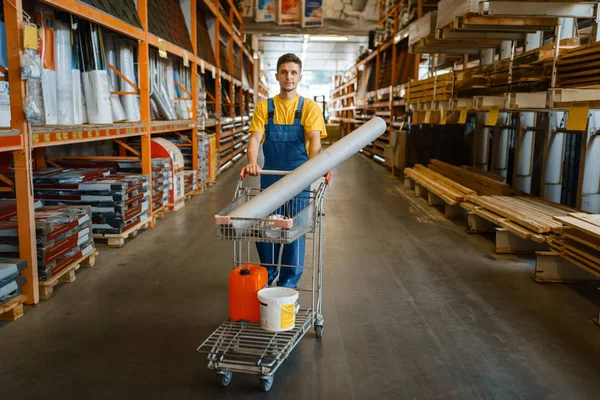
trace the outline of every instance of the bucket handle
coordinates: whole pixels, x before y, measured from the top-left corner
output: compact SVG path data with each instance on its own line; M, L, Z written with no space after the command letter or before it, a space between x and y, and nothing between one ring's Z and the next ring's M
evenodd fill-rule
M277 303L275 304L278 304L283 311L289 314L297 315L299 311L300 307L301 306L297 303L295 304L295 308L293 313L290 312L284 308L281 304Z

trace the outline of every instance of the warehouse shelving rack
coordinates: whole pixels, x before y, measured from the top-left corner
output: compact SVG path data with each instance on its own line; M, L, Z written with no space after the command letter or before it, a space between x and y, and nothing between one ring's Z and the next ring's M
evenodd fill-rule
M389 130L361 152L391 168L394 155L385 149L390 147L391 132L398 132L401 147L406 140L405 131L402 129L408 116L405 109L404 84L412 79L417 79L421 59L420 55L410 54L407 47L408 29L400 26L400 8L407 0L401 0L388 11L378 23L381 27L387 19L392 19L393 23L390 38L376 47L372 52L358 62L345 77L335 78L334 87L330 94L329 121L340 123L344 133L349 133L374 116L381 116L388 124ZM421 17L424 10L433 6L429 1L418 0L416 16ZM402 167L402 163L396 159L395 164ZM380 0L380 12L382 6Z
M136 40L138 44L139 88L141 115L141 123L118 123L105 125L57 126L30 127L24 117L25 83L20 77L23 21L23 0L3 0L9 61L8 70L11 110L11 128L0 132L0 152L12 152L14 169L14 186L17 200L18 228L20 257L28 261L28 268L23 272L28 282L24 288L24 294L28 297L27 304L39 303L32 178L32 164L41 167L54 162L45 158L45 147L108 140L114 140L120 147L120 155L141 159L143 174L151 174L151 135L173 132L177 133L186 132L193 149L193 169L197 171L198 132L197 113L197 77L195 72L213 74L216 81L216 91L212 94L215 111L221 110L220 93L222 80L230 81L229 96L232 101L224 117L233 119L235 110L251 112L254 102L254 93L258 91L258 83L254 79L254 68L260 68L253 55L246 47L241 36L243 28L242 18L231 0L190 0L182 4L189 4L192 52L150 33L148 29L148 0L137 0L137 10L142 28L134 26L87 4L74 0L42 0L43 3L95 23L119 34ZM164 49L167 53L189 61L191 80L192 119L176 121L152 121L150 115L150 92L149 57L150 46ZM219 45L215 46L216 61L214 65L198 56L197 29L197 7L202 7L209 12L214 21L215 43L219 44L220 36L224 31L228 39L226 58L229 62L228 71L234 71L234 52L238 52L239 72L246 66L248 80L247 84L225 72L226 66L220 63ZM138 137L142 145L139 152L127 144L127 138ZM206 123L215 129L217 148L219 153L220 121ZM247 138L243 135L239 141L236 153L241 154L247 146Z

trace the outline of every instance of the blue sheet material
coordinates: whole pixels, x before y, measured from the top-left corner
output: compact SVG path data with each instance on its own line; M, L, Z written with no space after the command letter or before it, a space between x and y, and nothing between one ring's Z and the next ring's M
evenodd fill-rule
M0 303L5 302L21 294L21 289L25 284L27 282L26 278L20 275L18 275L13 278L9 280L6 284L0 283Z
M24 270L27 266L27 261L25 260L9 258L0 258L0 283L15 276L19 274L20 271Z
M8 66L7 47L6 40L6 36L5 23L2 21L0 21L0 65L4 66L6 69Z
M27 281L24 276L19 275L20 271L24 270L27 266L27 261L25 260L13 258L0 258L0 303L5 302L15 297L21 293L21 289Z

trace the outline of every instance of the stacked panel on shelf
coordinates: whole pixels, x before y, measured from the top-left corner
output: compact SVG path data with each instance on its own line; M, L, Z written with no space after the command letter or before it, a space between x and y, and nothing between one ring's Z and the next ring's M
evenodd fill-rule
M154 158L151 160L152 166L152 202L153 210L160 210L160 208L168 204L169 188L172 182L170 162L168 158ZM111 173L118 173L141 174L142 170L142 166L140 161L130 160L121 160L117 159L113 160L97 159L74 160L72 159L54 159L58 164L64 167L71 168L95 168L106 169Z
M193 192L198 188L197 183L197 172L193 170L188 170L184 171L184 194L187 195L192 193Z
M121 234L147 218L150 199L150 191L149 176L145 175L120 173L109 175L108 169L65 169L55 168L34 171L34 196L50 205L91 205L93 214L93 234Z
M92 236L92 217L91 206L41 206L41 202L37 202L35 212L36 241L38 272L39 280L48 280L68 267L81 258L90 254L95 248ZM18 225L16 215L10 216L3 212L0 221L0 254L4 257L19 257ZM2 205L3 211L12 208L16 209L16 200L3 200Z
M171 166L169 158L154 158L152 161L152 187L153 191L152 198L152 204L153 210L161 210L168 205L169 195L169 191L172 181Z
M37 209L35 214L36 222L36 231L38 274L41 281L48 280L82 258L92 253L95 248L92 233L92 211L90 206L45 206Z
M25 277L19 274L27 267L27 261L21 259L0 257L0 304L8 301L20 295L23 286L27 281Z

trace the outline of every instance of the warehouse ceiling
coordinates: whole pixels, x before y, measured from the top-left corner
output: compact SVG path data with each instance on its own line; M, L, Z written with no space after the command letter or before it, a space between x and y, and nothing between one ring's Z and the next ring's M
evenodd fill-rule
M303 59L303 70L308 71L342 72L347 70L355 61L359 53L360 47L366 48L369 38L365 36L325 36L303 35L291 35L277 36L261 35L259 39L259 50L262 60L262 68L267 71L275 70L278 58L283 54L292 52Z

